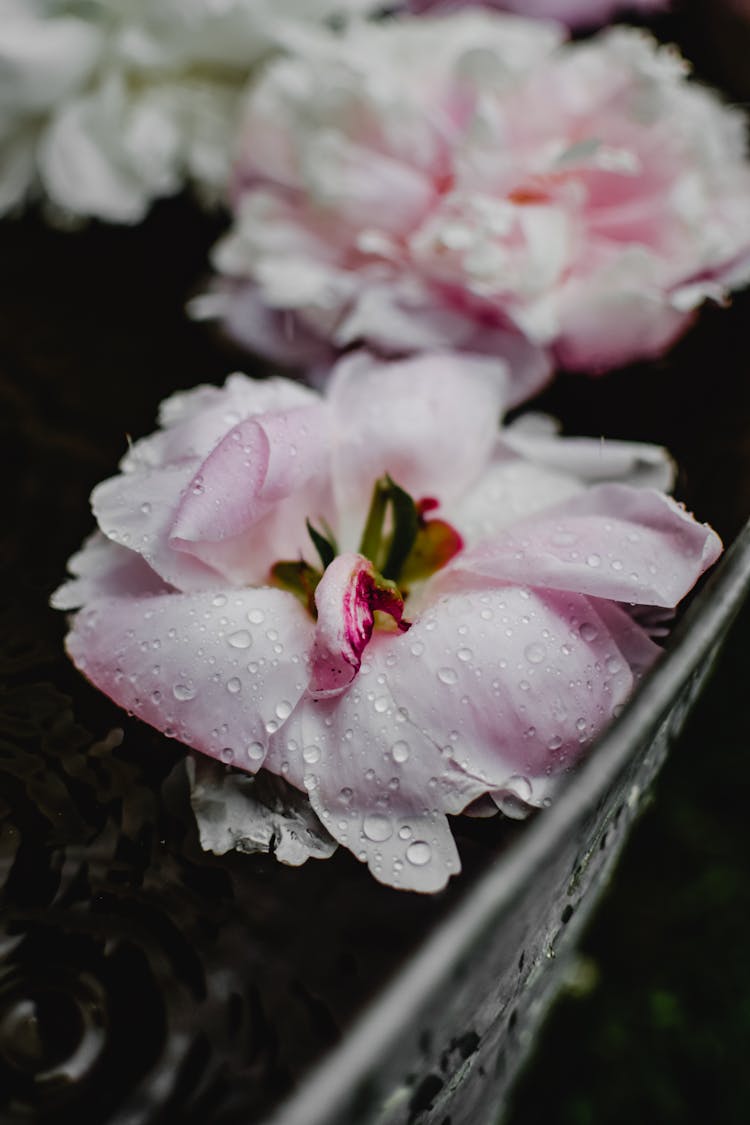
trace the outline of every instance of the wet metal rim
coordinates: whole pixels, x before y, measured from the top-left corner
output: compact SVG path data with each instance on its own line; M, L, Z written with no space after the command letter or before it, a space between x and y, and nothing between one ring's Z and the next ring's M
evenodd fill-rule
M514 847L487 870L456 908L406 963L352 1027L344 1039L306 1079L295 1094L265 1121L264 1125L327 1125L361 1080L375 1068L433 992L441 986L453 966L491 923L508 910L557 846L570 825L598 801L641 742L655 733L684 684L706 659L728 629L750 589L750 520L679 622L671 638L667 654L647 676L619 718L614 721L593 754L551 808L538 816Z

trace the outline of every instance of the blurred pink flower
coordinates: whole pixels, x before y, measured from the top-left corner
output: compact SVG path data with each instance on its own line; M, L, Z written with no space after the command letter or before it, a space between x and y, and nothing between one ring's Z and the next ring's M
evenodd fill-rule
M607 23L620 12L647 13L662 10L669 5L669 0L410 0L408 8L415 13L454 11L471 6L502 10L531 18L555 19L571 27L591 27Z
M452 16L356 25L342 35L297 35L297 55L272 64L248 97L234 183L235 224L215 248L214 261L225 282L193 305L197 315L223 316L230 331L253 348L301 364L358 341L392 355L446 347L506 356L518 380L511 394L520 401L547 379L552 363L593 372L663 352L686 327L705 298L719 299L750 276L750 166L746 158L743 117L708 90L686 80L686 65L675 51L632 29L616 28L585 42L563 44L560 25L473 10Z
M263 767L305 793L329 835L354 852L381 881L416 890L437 891L460 866L446 815L497 806L512 815L548 802L557 782L627 699L635 680L660 651L624 605L673 607L720 552L719 539L659 490L671 477L670 461L658 447L559 438L538 419L497 431L507 389L503 369L494 361L433 355L386 365L360 353L338 363L325 398L281 378L262 383L234 374L222 389L204 387L172 397L162 407L161 430L131 446L117 476L95 488L91 501L100 529L71 562L72 579L54 595L57 608L78 609L66 644L76 667L120 705L196 750L252 774ZM293 863L306 858L290 845Z

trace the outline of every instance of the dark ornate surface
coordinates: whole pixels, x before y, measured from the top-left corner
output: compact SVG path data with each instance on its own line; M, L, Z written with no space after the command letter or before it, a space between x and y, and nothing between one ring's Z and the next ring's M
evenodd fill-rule
M257 1120L344 1031L354 1014L517 830L496 821L461 824L459 831L465 875L431 900L379 888L349 855L288 870L262 857L213 858L200 852L187 802L180 748L127 718L83 682L62 656L63 618L45 607L70 555L91 527L86 498L93 484L112 472L127 438L151 430L158 401L174 389L220 378L248 361L183 317L183 301L199 282L218 224L180 200L159 207L143 227L131 230L94 227L74 235L48 230L32 216L1 228L0 410L5 498L3 517L4 606L0 631L0 875L3 913L0 934L0 1120L9 1122L220 1125ZM731 312L708 310L697 329L663 362L595 381L564 378L545 395L541 407L562 416L568 431L655 440L670 445L682 467L681 496L731 539L750 509L750 383L743 349L750 301L743 297Z

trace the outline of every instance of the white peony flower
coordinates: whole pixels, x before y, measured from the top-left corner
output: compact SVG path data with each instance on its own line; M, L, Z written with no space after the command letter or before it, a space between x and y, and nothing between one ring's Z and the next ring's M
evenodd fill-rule
M131 223L142 219L155 198L175 193L189 181L208 202L222 197L227 183L239 94L252 67L274 47L290 22L319 20L373 7L372 0L87 0L0 0L0 215L15 207L39 190L62 214Z

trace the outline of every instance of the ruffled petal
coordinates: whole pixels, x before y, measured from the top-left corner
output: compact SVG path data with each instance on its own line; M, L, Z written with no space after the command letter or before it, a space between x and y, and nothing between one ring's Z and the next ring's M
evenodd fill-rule
M50 604L56 609L71 610L102 597L141 597L168 592L166 585L138 554L114 543L97 531L86 540L80 551L73 555L68 563L68 569L74 577L59 587L51 597Z
M320 404L320 396L306 387L283 378L254 379L240 373L235 373L229 376L222 387L204 385L173 394L161 404L159 412L160 430L134 443L119 465L125 471L138 467L157 467L195 458L204 459L233 426L250 417L270 412L289 411L299 407L311 407Z
M328 448L327 413L318 406L271 413L239 423L228 432L199 467L181 498L169 532L169 542L174 551L198 558L236 584L266 582L273 562L312 553L306 527L306 518L331 518Z
M453 570L481 578L585 594L635 604L674 607L721 552L721 540L707 525L701 525L670 497L652 489L635 489L622 485L598 485L528 520L516 523L494 539L463 553L433 581L450 584Z
M254 773L263 763L270 742L292 712L308 682L307 663L314 624L293 596L270 588L184 595L172 594L147 598L101 599L78 613L67 641L68 652L81 673L118 704L167 735L211 756Z
M165 468L136 470L105 480L94 489L91 498L92 509L102 532L114 543L140 555L161 578L177 589L185 591L204 590L221 584L221 574L194 556L174 550L170 544L169 533L182 495L189 487L199 464L196 459Z
M220 856L233 849L249 855L256 852L272 853L279 862L298 867L310 858L328 859L336 849L336 843L325 830L305 797L265 771L255 776L229 769L207 757L188 757L186 764L190 788L190 797L203 849Z

